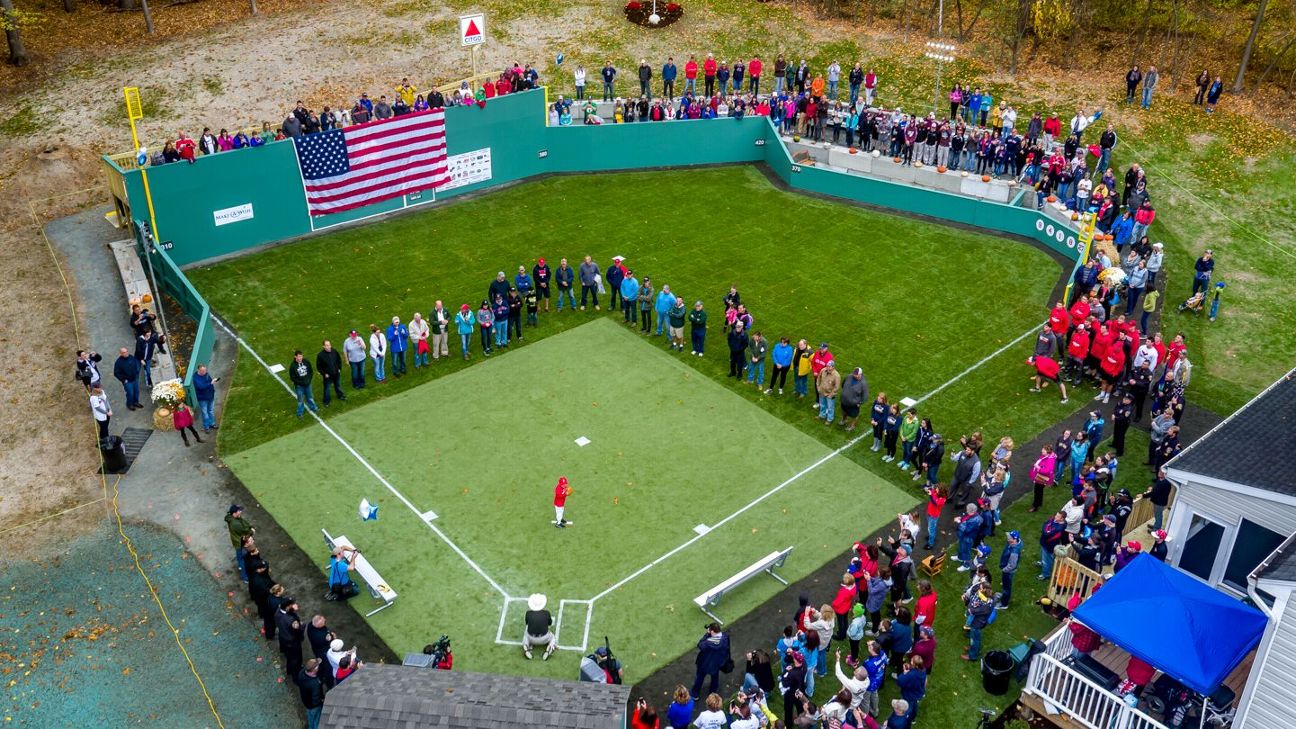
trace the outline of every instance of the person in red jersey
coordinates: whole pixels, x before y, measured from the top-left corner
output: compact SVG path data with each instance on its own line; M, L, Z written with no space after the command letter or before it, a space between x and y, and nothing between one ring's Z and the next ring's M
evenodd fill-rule
M560 477L554 489L555 526L559 528L565 528L568 523L564 518L565 503L572 490L566 477Z

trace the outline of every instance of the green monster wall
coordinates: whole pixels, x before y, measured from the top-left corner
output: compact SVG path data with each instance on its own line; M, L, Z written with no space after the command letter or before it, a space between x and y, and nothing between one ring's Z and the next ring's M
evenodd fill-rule
M191 363L208 361L213 343L207 304L180 271L185 266L316 233L338 226L548 174L681 167L722 164L764 164L791 189L1032 239L1075 262L1080 254L1062 241L1053 219L1033 210L882 179L796 164L766 117L685 122L561 127L547 127L544 90L493 98L485 107L457 107L446 110L448 152L451 156L490 149L490 178L445 191L397 198L341 214L311 218L308 214L293 143L285 142L198 158L196 162L147 168L161 250L157 253L166 289L200 325ZM140 169L123 170L105 156L107 166L121 176L121 184L109 186L126 192L120 203L136 224L149 219ZM217 213L251 205L251 215L217 226Z

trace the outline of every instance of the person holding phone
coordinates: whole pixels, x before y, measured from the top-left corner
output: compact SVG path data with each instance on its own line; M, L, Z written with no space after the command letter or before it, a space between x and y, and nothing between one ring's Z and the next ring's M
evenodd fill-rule
M204 434L218 428L214 413L215 383L220 381L220 378L212 378L205 364L200 364L193 378L194 395L197 402Z

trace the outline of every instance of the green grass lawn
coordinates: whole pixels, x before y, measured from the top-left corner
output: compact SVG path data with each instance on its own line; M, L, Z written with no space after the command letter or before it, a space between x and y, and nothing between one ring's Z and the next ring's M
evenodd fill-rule
M416 507L411 512L320 426L309 427L228 457L227 463L277 521L326 566L320 528L358 543L400 596L394 606L369 619L376 630L398 653L417 649L443 631L459 641L464 668L572 677L580 655L567 651L547 663L523 663L514 648L494 645L503 598L420 519L418 512L434 510L436 526L512 597L545 592L556 615L562 599L589 600L659 557L695 538L695 525L715 526L714 530L594 603L590 641L610 634L636 677L646 675L687 649L703 616L691 599L774 549L796 547L783 572L790 580L811 572L861 533L880 527L913 502L913 496L846 458L832 458L726 523L715 525L831 452L826 446L757 407L631 332L608 320L596 320L521 350L331 418L330 425ZM734 619L778 593L783 585L762 576L727 598L717 612ZM559 474L569 477L574 489L566 513L574 526L562 531L553 528L552 489ZM563 645L582 645L586 607L567 605L560 635ZM838 517L807 526L805 504L836 504ZM365 497L380 505L380 520L361 523L355 507ZM523 604L512 604L504 638L519 639ZM369 609L368 595L356 598L358 608ZM573 441L582 435L592 440L582 448ZM292 402L280 388L279 404Z
M715 322L721 316L720 296L736 283L766 336L829 342L841 365L863 367L873 390L916 398L935 389L1044 319L1048 294L1062 271L1048 255L1021 242L800 196L777 189L753 166L701 170L560 177L523 185L476 199L314 238L188 272L218 314L228 319L269 362L287 362L297 347L313 356L325 336L339 343L347 330L429 311L437 298L454 310L465 301L477 306L498 269L511 273L543 256L552 264L565 255L575 264L588 252L605 267L614 253L627 256L629 266L692 301L704 299ZM940 428L959 428L1032 433L1068 412L1054 400L1029 397L1023 357L1030 351L1027 342L945 390L924 408ZM220 445L223 454L238 452L302 426L251 358L241 358L224 416ZM349 409L470 365L454 357L427 371L351 394ZM728 365L722 335L713 326L706 358L690 363L706 376L722 376ZM599 315L591 311L541 314L537 338L560 332ZM744 393L800 427L814 428L790 402L772 402L749 390ZM817 434L827 443L841 445L844 435Z

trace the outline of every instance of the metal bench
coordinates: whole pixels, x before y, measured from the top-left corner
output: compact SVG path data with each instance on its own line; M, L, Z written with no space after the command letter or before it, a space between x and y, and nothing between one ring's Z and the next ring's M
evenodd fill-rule
M382 600L384 604L366 614L366 618L392 605L397 597L396 591L392 589L367 559L364 554L356 554L353 566L355 573L366 583L373 598ZM327 531L322 529L325 540L331 552L340 547L354 548L353 544L344 536L332 537Z
M146 306L156 313L161 306L161 302L153 292L146 271L137 251L135 242L129 239L110 243L111 248L126 290L128 306L123 318L130 314L129 301L152 301ZM156 364L152 368L152 382L157 382L176 378L176 369L171 354L157 352L153 360ZM127 348L134 351L134 342Z
M738 587L756 575L763 572L769 575L784 585L789 584L786 580L772 571L782 567L789 554L793 551L793 547L789 547L783 550L773 552L695 598L694 602L702 611L718 623L724 624L710 609L718 604L725 595Z

